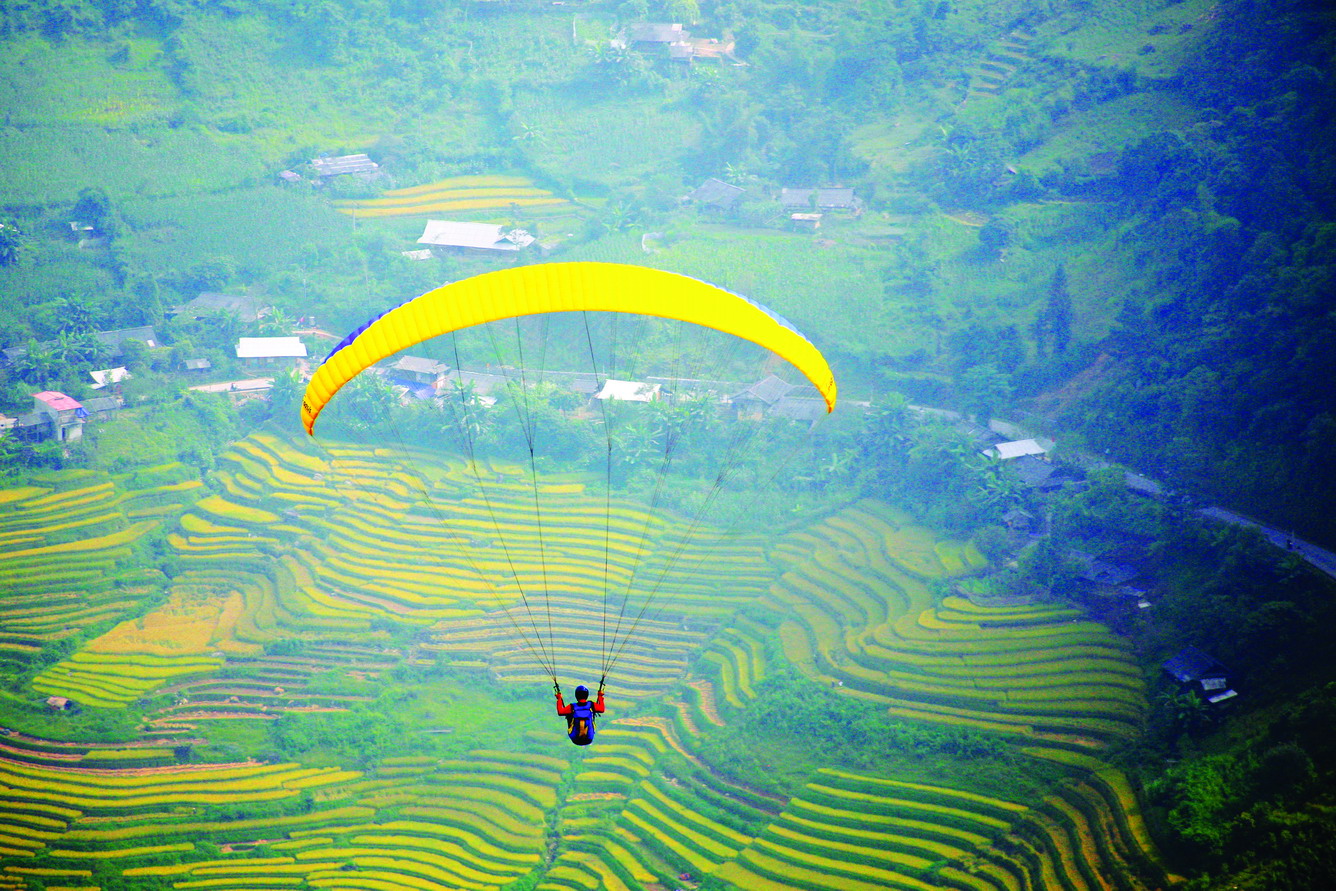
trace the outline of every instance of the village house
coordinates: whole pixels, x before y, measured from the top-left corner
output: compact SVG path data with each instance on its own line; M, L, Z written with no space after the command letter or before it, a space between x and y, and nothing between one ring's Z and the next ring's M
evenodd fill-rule
M1229 670L1214 657L1193 646L1188 646L1162 664L1162 670L1179 685L1181 690L1197 694L1213 705L1232 699L1238 695L1232 687Z
M123 381L132 377L126 367L120 366L113 368L91 371L88 375L94 380L90 388L96 390L103 389L111 385L118 385Z
M44 701L49 710L59 712L74 711L78 710L76 704L71 700L65 697L57 696L50 696Z
M397 358L390 367L390 376L397 381L429 386L433 391L438 393L445 388L449 368L445 363L432 359L405 355Z
M95 332L93 336L106 348L106 355L111 358L120 358L124 353L123 349L125 342L130 341L141 343L150 348L156 348L162 345L153 326L149 325L101 332Z
M800 422L818 422L828 414L828 408L824 399L818 396L802 396L791 394L784 396L771 407L770 414ZM809 391L815 388L802 388Z
M714 178L710 178L686 196L687 200L709 211L727 212L735 206L745 192L741 187L734 186Z
M789 215L790 223L792 228L802 231L815 231L819 229L823 215L822 213L802 212L796 212Z
M61 442L72 442L82 438L83 427L87 422L111 417L124 403L119 397L100 397L80 403L65 395L49 392L34 395L35 410L13 417L0 415L0 435L8 435L27 442L39 442L51 439Z
M34 412L28 412L13 417L0 414L0 436L11 436L19 440L34 442L44 439L49 430L49 424L44 413Z
M201 292L198 296L173 310L173 315L182 316L187 320L197 321L214 314L233 314L240 321L247 324L255 322L267 315L270 308L261 305L259 300L251 296L211 292Z
M1096 558L1090 560L1076 577L1101 592L1106 592L1121 589L1125 584L1139 575L1139 571L1133 567Z
M493 224L453 221L429 220L426 224L423 234L416 242L444 252L516 253L536 241L533 236L523 229L506 230L503 226Z
M827 415L827 408L824 400L812 386L790 384L772 373L728 397L726 401L732 408L736 416L758 417L767 414L802 422L814 422Z
M202 357L198 357L185 360L184 367L187 372L198 373L206 373L212 369L212 363L208 358Z
M124 406L124 399L118 395L89 398L82 402L87 415L84 422L89 422L105 420L113 417L117 411Z
M1050 461L1029 455L1026 455L1007 461L1006 470L1026 488L1041 493L1056 491L1074 482L1071 476L1062 468Z
M679 51L680 61L691 62L698 59L711 60L722 62L726 59L737 61L732 54L736 46L735 41L729 39L721 40L714 38L691 38L683 51ZM670 46L670 58L676 58L673 53L677 46Z
M157 348L161 344L152 325L92 333L93 337L101 344L107 357L118 358L124 354L123 345L126 341L136 341L150 348ZM28 347L16 346L0 349L0 368L8 367L28 355ZM38 344L39 349L48 350L57 345L57 341L45 341Z
M684 30L683 25L679 23L649 23L641 22L628 24L622 34L620 45L634 47L638 45L668 45L685 42L690 38L690 32Z
M615 47L654 51L666 47L668 60L682 64L689 64L697 59L711 59L719 61L732 58L735 42L731 39L704 38L694 37L679 23L642 23L630 23L612 43Z
M377 175L379 171L379 165L363 153L334 157L320 157L311 159L310 164L315 173L322 178L344 175L358 175L364 178L368 178Z
M299 336L280 337L240 338L236 348L236 356L250 367L260 367L296 368L307 356L307 349Z
M1026 456L1038 456L1047 454L1052 446L1045 446L1035 439L1026 439L999 443L995 446L984 451L983 455L1002 461L1009 461Z
M758 415L774 406L794 390L795 386L786 382L774 374L769 375L730 397L729 401L738 414Z
M780 202L785 209L791 211L811 210L823 212L839 211L860 214L863 208L862 202L854 193L853 189L837 187L815 188L790 188L786 187L781 189Z
M604 382L599 392L595 395L595 399L628 402L642 402L646 403L659 401L662 393L662 386L657 384L609 379Z
M88 416L88 412L81 403L66 394L55 391L43 391L33 395L35 412L45 416L50 432L51 437L60 442L74 442L82 438L84 422Z

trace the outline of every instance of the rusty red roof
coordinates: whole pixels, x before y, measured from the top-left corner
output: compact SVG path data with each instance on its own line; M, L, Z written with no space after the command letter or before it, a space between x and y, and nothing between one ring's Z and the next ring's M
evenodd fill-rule
M65 394L55 391L45 391L34 394L34 398L42 402L54 410L58 411L75 410L83 407L80 402Z

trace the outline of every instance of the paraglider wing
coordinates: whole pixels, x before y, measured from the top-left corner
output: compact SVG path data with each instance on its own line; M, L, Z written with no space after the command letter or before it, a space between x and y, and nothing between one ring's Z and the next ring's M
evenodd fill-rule
M323 362L309 382L302 402L302 419L308 434L313 434L316 419L333 395L365 368L401 350L432 337L492 321L542 313L591 311L642 314L700 325L753 342L788 361L804 375L822 395L829 413L835 406L837 389L830 367L820 352L785 320L748 299L687 276L637 266L592 262L571 262L519 267L481 275L434 289L381 315L345 339Z

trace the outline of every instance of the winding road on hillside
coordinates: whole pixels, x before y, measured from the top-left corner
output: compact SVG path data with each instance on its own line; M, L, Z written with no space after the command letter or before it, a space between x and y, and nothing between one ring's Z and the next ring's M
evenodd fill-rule
M1336 579L1336 553L1300 539L1293 534L1229 509L1211 505L1196 509L1196 514L1212 520L1243 528L1254 529L1275 546L1299 557L1327 576ZM1145 475L1124 471L1129 488L1158 499L1172 493L1163 483ZM1114 466L1103 457L1078 449L1063 447L1063 459L1087 469L1107 468ZM987 426L991 432L1014 440L1043 438L1013 422L993 418ZM910 405L911 409L917 412L955 421L968 426L972 433L983 430L957 412L924 406Z

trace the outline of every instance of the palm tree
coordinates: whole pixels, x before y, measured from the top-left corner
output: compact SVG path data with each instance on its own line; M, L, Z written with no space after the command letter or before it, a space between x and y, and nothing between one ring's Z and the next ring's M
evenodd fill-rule
M524 122L518 122L520 133L513 137L514 141L524 144L531 144L537 147L545 147L547 142L542 130L537 127Z
M204 330L204 339L209 344L224 349L234 346L237 339L244 329L244 324L236 312L228 310L220 310L201 317L200 322Z
M25 353L15 361L15 372L22 379L27 382L36 384L44 381L51 377L57 363L50 350L34 341L29 341Z
M78 333L62 330L51 350L53 360L63 365L93 364L104 355L106 347L91 332L85 331Z
M451 382L451 390L442 400L443 417L442 422L442 429L447 436L459 438L461 447L470 447L491 430L491 418L487 413L473 383L456 380Z
M639 421L631 426L618 430L614 433L613 460L627 469L639 467L652 460L661 452L663 447L655 430L643 421Z
M21 230L13 223L9 221L0 221L0 266L9 266L17 264L21 251L24 246L24 239Z
M263 320L260 324L260 332L262 336L290 336L295 328L293 319L281 310L273 309Z
M300 377L294 369L275 373L272 386L269 392L270 410L270 417L293 415L301 401L304 388Z
M55 300L55 307L59 320L58 326L61 333L78 333L91 331L94 327L93 323L94 313L84 300L64 295Z

